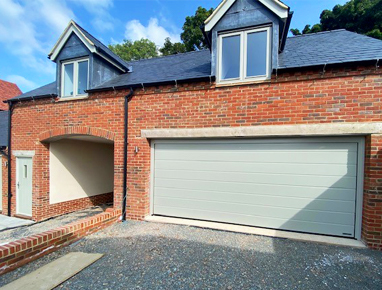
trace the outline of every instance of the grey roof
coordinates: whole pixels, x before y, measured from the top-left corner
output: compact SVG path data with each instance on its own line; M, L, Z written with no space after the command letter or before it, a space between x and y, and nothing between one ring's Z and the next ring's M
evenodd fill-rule
M334 31L317 33L300 36L291 37L287 39L285 49L279 56L279 69L308 67L310 66L382 59L382 41L344 30L336 30ZM191 52L163 57L147 59L128 63L133 68L132 72L120 75L93 89L98 90L146 84L152 84L206 78L211 77L211 56L209 50L201 50L203 51ZM57 94L55 82L19 96L13 99L41 96L44 95Z
M211 56L209 50L201 50L203 51L198 51L179 54L130 62L129 65L132 66L133 72L118 76L111 80L95 88L95 90L99 89L116 87L129 85L130 86L134 85L160 83L170 81L179 81L191 79L195 79L209 77L211 73Z
M128 69L128 63L122 59L117 55L110 50L110 49L97 39L88 32L77 23L76 22L77 27L82 31L89 40L91 40L97 49L99 52L99 50L115 61L126 69Z
M331 64L382 59L382 41L342 29L332 31L310 34L288 38L286 44L284 51L279 56L279 69L304 67L318 65Z
M49 95L56 96L57 96L57 91L56 82L51 82L53 83L48 84L25 93L10 99L10 100L14 100L23 99L34 97L49 96Z
M0 111L0 147L4 147L8 146L8 116L9 112L7 111Z

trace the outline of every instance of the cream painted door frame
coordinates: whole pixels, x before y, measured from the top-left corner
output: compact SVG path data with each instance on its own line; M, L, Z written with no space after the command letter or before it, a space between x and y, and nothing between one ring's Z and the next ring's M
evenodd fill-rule
M16 214L25 216L32 217L32 166L33 162L32 161L32 157L16 157Z

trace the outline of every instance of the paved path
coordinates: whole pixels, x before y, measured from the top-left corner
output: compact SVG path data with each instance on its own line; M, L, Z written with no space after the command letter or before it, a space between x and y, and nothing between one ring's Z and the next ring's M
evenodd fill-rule
M30 220L23 219L12 217L10 217L0 214L0 231L10 228L13 228L28 225L33 224L34 222Z
M118 223L102 231L87 237L77 243L42 258L14 271L0 277L0 287L70 252L104 253L105 256L57 288L58 289L335 289L382 289L382 253L377 251L319 244L212 230L176 225L129 221L123 224Z

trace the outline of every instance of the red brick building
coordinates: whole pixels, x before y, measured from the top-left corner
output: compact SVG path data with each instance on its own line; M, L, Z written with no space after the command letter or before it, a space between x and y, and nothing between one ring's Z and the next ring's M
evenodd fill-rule
M16 84L2 80L0 80L0 102L1 100L0 109L1 111L5 111L8 110L8 106L7 104L2 101L12 98L21 94L22 93L21 91Z
M0 170L0 174L1 178L0 183L1 192L2 194L0 200L0 213L2 212L3 206L3 199L7 200L6 196L8 191L5 185L7 184L7 154L6 149L8 145L8 105L4 101L19 95L22 93L16 84L2 80L0 80L0 163L1 161Z
M211 47L207 50L127 63L120 59L76 23L71 22L50 54L50 58L57 63L57 80L53 83L15 98L12 102L11 193L12 215L29 216L36 221L112 200L115 207L121 207L125 197L127 218L140 220L152 215L201 220L324 235L359 240L376 249L382 249L381 149L382 143L382 76L378 61L382 56L382 41L342 30L287 38L288 28L292 15L286 5L278 1L224 1L206 22L204 30ZM3 191L3 205L7 197Z

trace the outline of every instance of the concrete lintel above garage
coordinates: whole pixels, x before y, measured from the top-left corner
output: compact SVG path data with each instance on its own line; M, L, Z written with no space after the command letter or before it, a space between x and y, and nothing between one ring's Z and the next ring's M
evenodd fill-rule
M375 134L382 134L382 123L378 122L373 123L339 123L317 124L278 125L255 126L237 127L184 129L151 129L141 130L141 136L150 139L157 138L211 138L234 137L270 137L289 136L293 137L304 136L351 136Z

